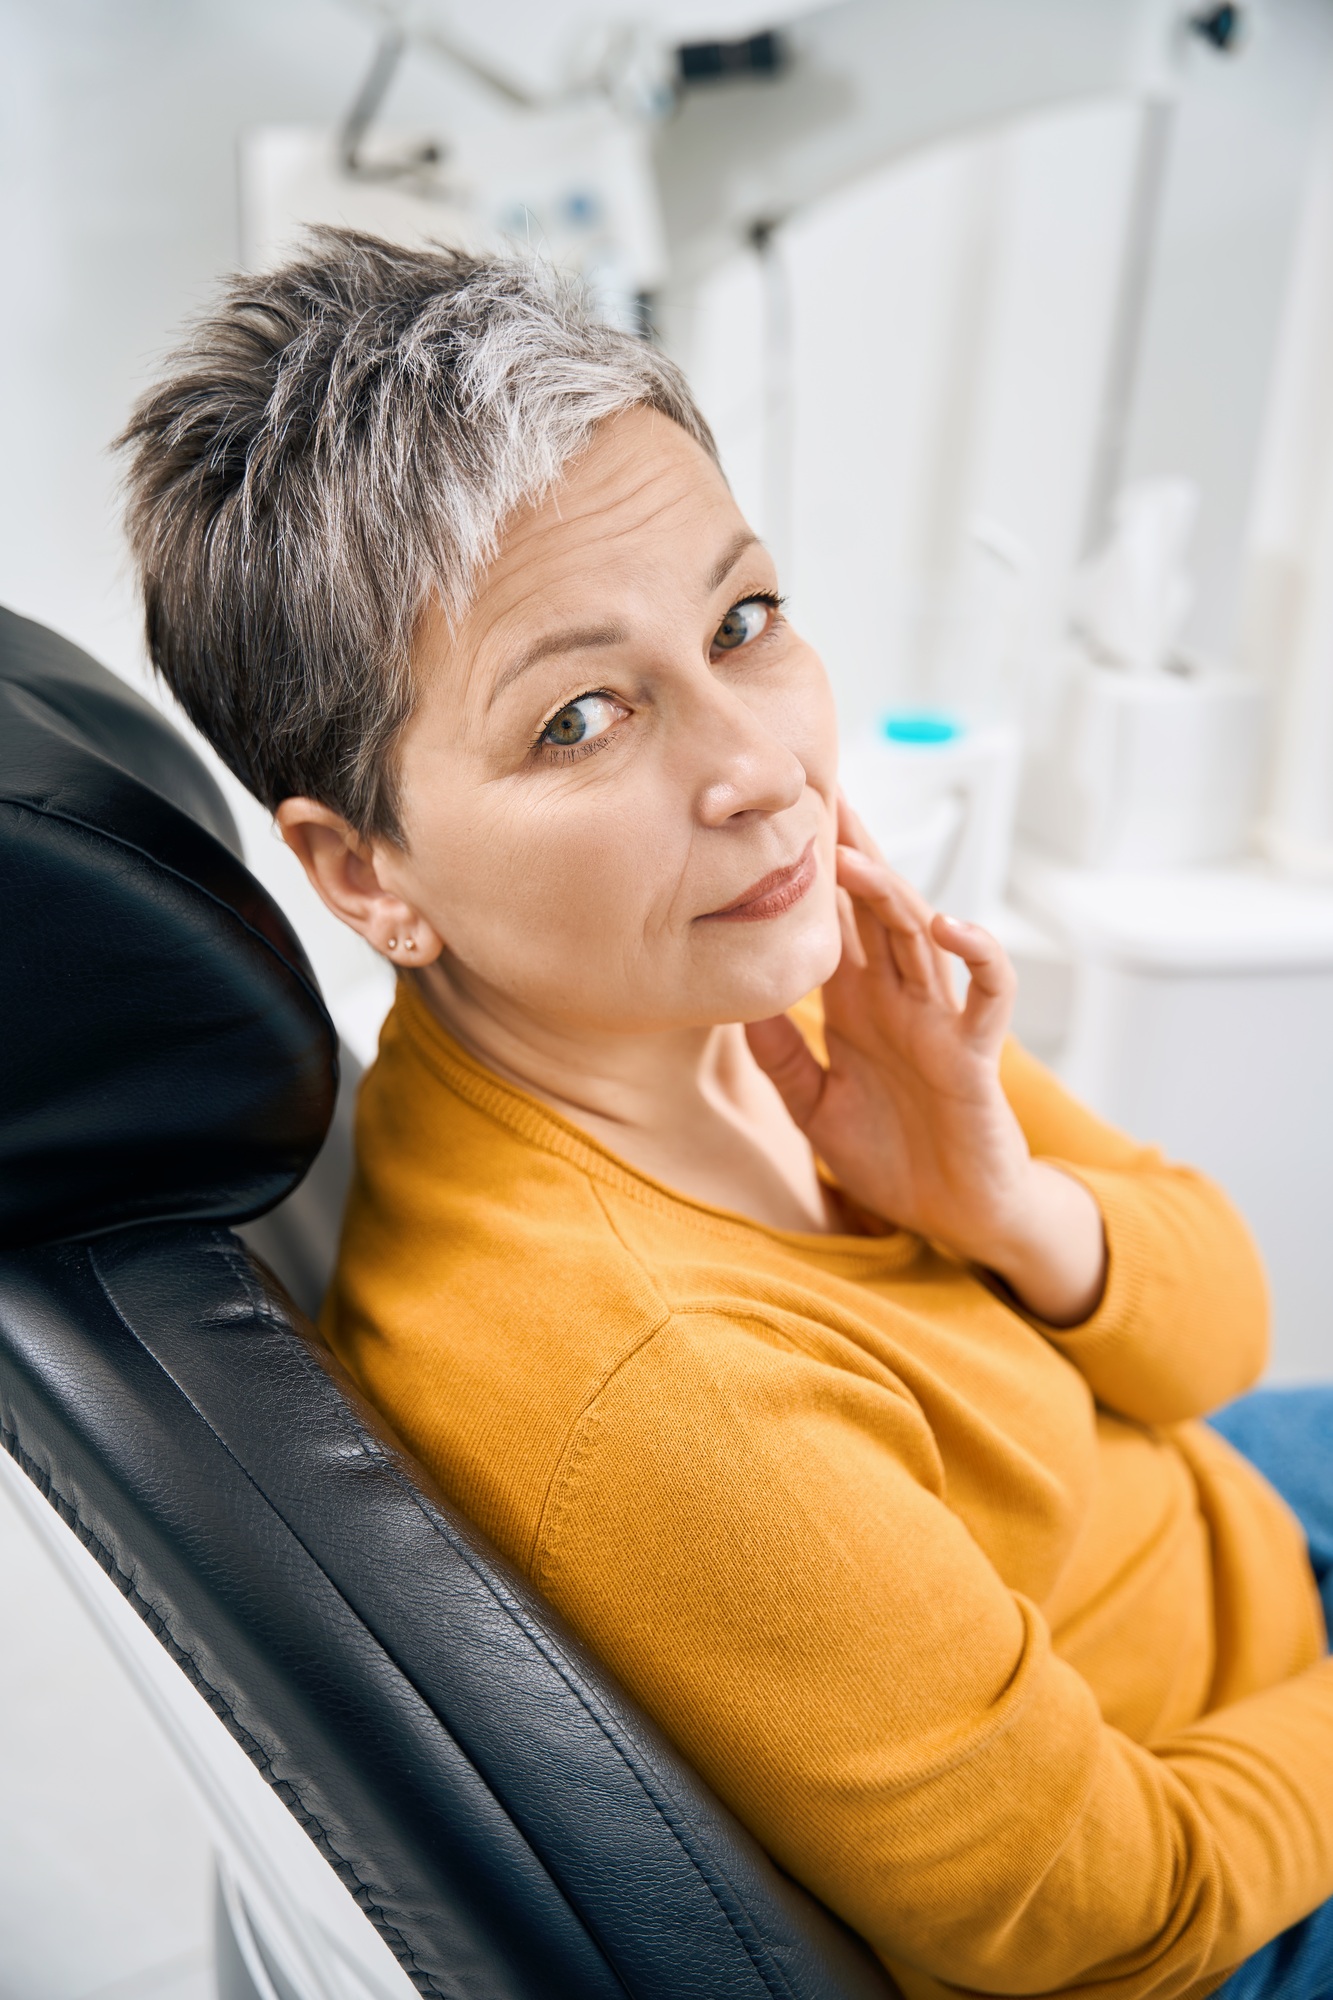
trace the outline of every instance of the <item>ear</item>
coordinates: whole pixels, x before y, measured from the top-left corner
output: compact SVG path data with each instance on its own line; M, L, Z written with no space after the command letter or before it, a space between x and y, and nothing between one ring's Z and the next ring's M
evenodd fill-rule
M275 816L282 838L298 859L326 907L398 967L427 965L439 956L444 942L420 912L382 880L385 853L363 838L338 813L309 798L293 796L280 803Z

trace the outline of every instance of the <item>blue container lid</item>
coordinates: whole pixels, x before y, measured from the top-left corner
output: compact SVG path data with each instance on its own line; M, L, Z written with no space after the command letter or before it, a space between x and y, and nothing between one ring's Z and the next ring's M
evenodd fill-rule
M943 744L954 741L963 734L963 726L946 715L931 711L898 711L887 716L882 725L882 733L889 741L921 745Z

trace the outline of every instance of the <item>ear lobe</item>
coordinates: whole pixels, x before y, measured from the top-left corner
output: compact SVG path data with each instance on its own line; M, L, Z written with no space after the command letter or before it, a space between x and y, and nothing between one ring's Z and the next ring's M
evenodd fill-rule
M310 798L294 797L282 801L275 816L282 838L299 860L313 888L331 912L397 965L427 964L440 954L442 942L416 909L380 880L373 848L338 813Z
M399 905L404 913L401 923L383 939L367 933L370 942L397 967L406 969L423 968L439 958L444 948L443 941L431 926L404 905Z

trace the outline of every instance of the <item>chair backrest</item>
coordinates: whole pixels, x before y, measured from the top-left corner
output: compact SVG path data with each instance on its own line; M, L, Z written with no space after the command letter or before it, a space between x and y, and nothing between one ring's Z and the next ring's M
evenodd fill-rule
M242 866L227 808L196 758L159 715L88 658L40 628L0 612L0 1009L0 1429L4 1443L120 1586L340 1875L422 1993L457 2000L763 2000L883 2000L892 1983L857 1940L772 1864L544 1603L446 1502L333 1365L312 1326L228 1225L269 1209L298 1182L319 1149L336 1094L336 1038L293 932Z

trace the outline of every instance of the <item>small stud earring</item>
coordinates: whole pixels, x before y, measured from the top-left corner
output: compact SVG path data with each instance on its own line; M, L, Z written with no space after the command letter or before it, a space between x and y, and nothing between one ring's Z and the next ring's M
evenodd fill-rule
M399 940L395 937L389 937L387 944L387 949L391 951L397 948Z
M404 940L404 949L411 951L416 949L417 941L413 937L409 937Z

